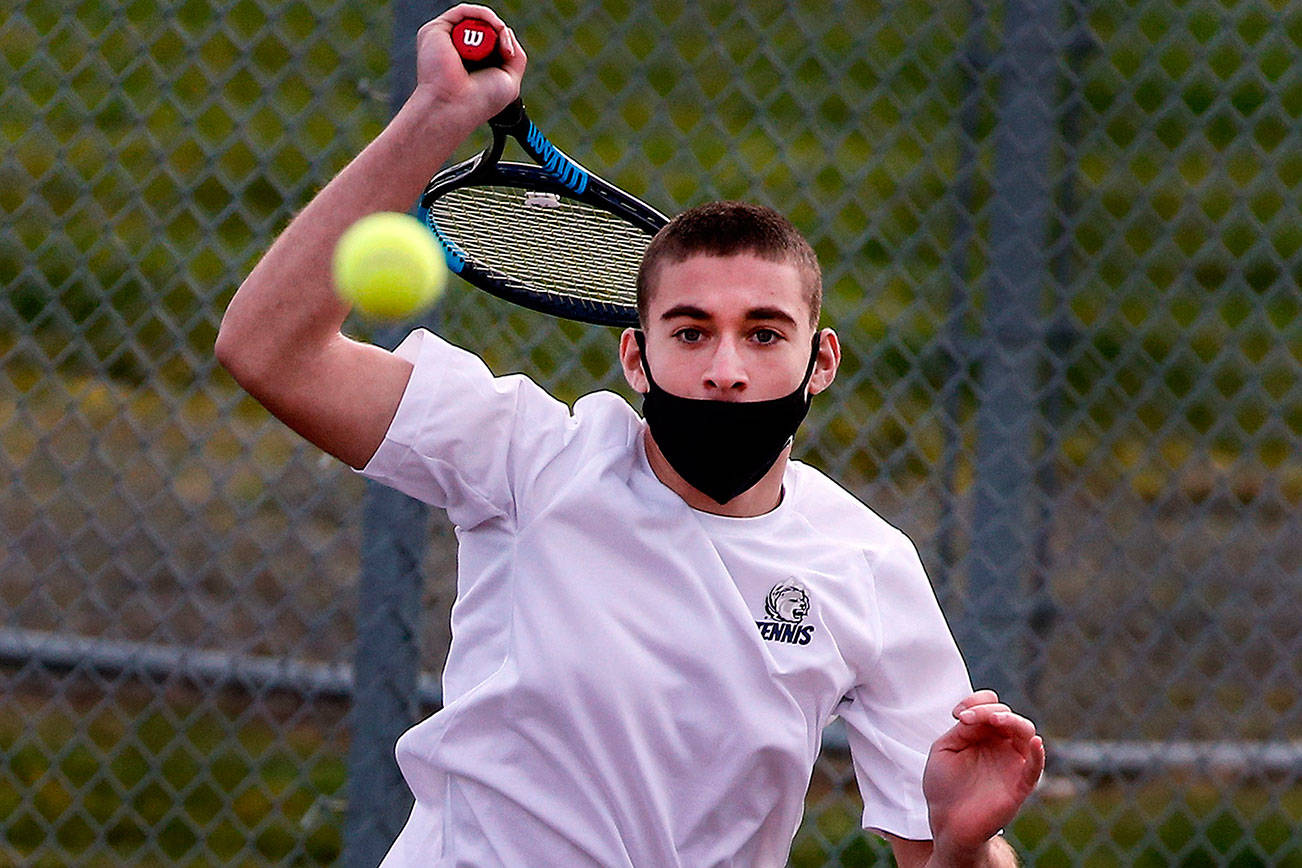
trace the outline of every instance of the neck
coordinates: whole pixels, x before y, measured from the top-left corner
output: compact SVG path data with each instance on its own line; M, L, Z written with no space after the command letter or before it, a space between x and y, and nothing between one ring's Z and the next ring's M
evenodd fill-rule
M784 449L767 473L751 488L724 504L720 504L688 483L674 470L658 447L648 427L644 427L644 440L648 462L659 480L678 495L691 507L699 511L730 517L754 517L770 512L778 506L782 498L782 482L791 447Z

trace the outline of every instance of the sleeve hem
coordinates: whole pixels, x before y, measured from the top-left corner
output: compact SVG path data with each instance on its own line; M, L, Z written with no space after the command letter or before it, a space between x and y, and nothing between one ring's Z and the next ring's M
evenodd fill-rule
M410 448L420 427L434 400L433 392L442 380L442 366L434 363L431 358L439 349L439 343L433 334L424 329L414 329L394 351L395 355L408 361L413 365L413 370L394 416L378 448L364 467L354 470L364 477L385 481L388 474L403 458L403 452L389 457L394 446L405 450Z
M861 825L866 830L878 833L882 833L909 840L924 841L931 841L933 836L930 828L928 816L888 811L878 809L870 813L865 810Z

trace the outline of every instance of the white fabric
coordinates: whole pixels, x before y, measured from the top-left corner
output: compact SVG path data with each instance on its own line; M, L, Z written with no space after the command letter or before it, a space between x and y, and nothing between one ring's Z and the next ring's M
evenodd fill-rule
M762 517L730 519L693 510L653 475L642 447L643 422L625 401L612 393L589 394L570 410L523 376L494 378L477 357L417 330L396 351L416 367L386 439L362 473L448 511L460 543L452 642L443 679L445 708L401 737L396 755L417 803L384 866L779 866L786 862L824 727L836 713L847 723L868 826L909 838L930 838L919 781L929 744L953 723L948 712L969 690L964 667L910 541L812 467L790 461L781 506ZM804 592L808 611L800 612L800 590L777 591L777 617L765 611L774 586L795 582Z

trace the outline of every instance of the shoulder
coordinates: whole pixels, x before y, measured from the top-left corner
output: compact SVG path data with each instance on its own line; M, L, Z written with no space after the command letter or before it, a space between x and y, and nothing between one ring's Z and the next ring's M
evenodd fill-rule
M407 388L408 398L413 403L440 401L452 414L470 411L470 402L514 416L521 423L568 429L567 434L590 432L598 436L625 437L640 424L640 419L627 401L613 392L605 391L592 393L581 398L570 407L524 373L494 373L479 355L460 347L425 329L415 329L393 352L413 364L413 372Z
M571 415L575 427L581 430L596 443L611 446L631 445L642 428L641 419L625 399L613 392L603 390L585 395L575 402Z
M792 460L790 464L792 486L796 509L809 524L812 530L827 540L863 548L872 560L889 550L910 552L916 558L916 551L912 542L903 531L886 520L853 494L817 469L800 461Z
M848 617L838 639L861 680L869 678L871 669L888 649L920 647L943 635L943 623L933 617L937 610L936 597L917 550L909 536L818 470L800 462L792 462L791 488L795 510L800 519L799 533L814 544L808 559L823 565L823 572L834 573L826 587L834 588L838 602Z
M850 555L863 569L854 571L875 608L893 608L892 601L904 601L907 606L920 599L934 598L934 593L917 548L905 531L892 524L844 488L816 469L801 462L793 462L795 506L803 522L803 529L830 554Z

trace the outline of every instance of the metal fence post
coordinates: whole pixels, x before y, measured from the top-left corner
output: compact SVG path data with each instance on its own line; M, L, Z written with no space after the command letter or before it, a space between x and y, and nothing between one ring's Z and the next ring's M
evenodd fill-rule
M344 865L360 867L377 865L395 838L410 811L411 797L394 759L394 743L415 720L418 709L419 625L422 584L420 565L428 535L428 507L397 492L368 481L363 508L363 546L354 670L354 696L348 768L348 803L346 815Z
M1035 485L1034 440L1045 282L1049 277L1046 245L1053 191L1050 179L1050 158L1055 140L1054 107L1060 5L1052 0L1012 0L1006 10L1005 40L998 63L1001 78L990 233L991 262L986 304L988 328L983 349L978 396L976 472L968 617L962 631L975 685L994 687L1009 702L1026 709L1029 698L1021 671L1027 634L1024 589L1033 556L1036 489Z
M345 826L344 864L353 868L370 868L381 861L407 818L413 801L394 758L394 746L399 736L416 721L419 711L418 695L421 609L423 582L421 564L429 538L429 507L395 491L368 481L363 504L363 536L354 669L355 686L348 768L348 803ZM421 24L450 5L398 0L393 4L393 28L390 113L395 115L415 86L416 70L415 38ZM389 328L377 336L377 343L392 348L406 333L407 325Z

